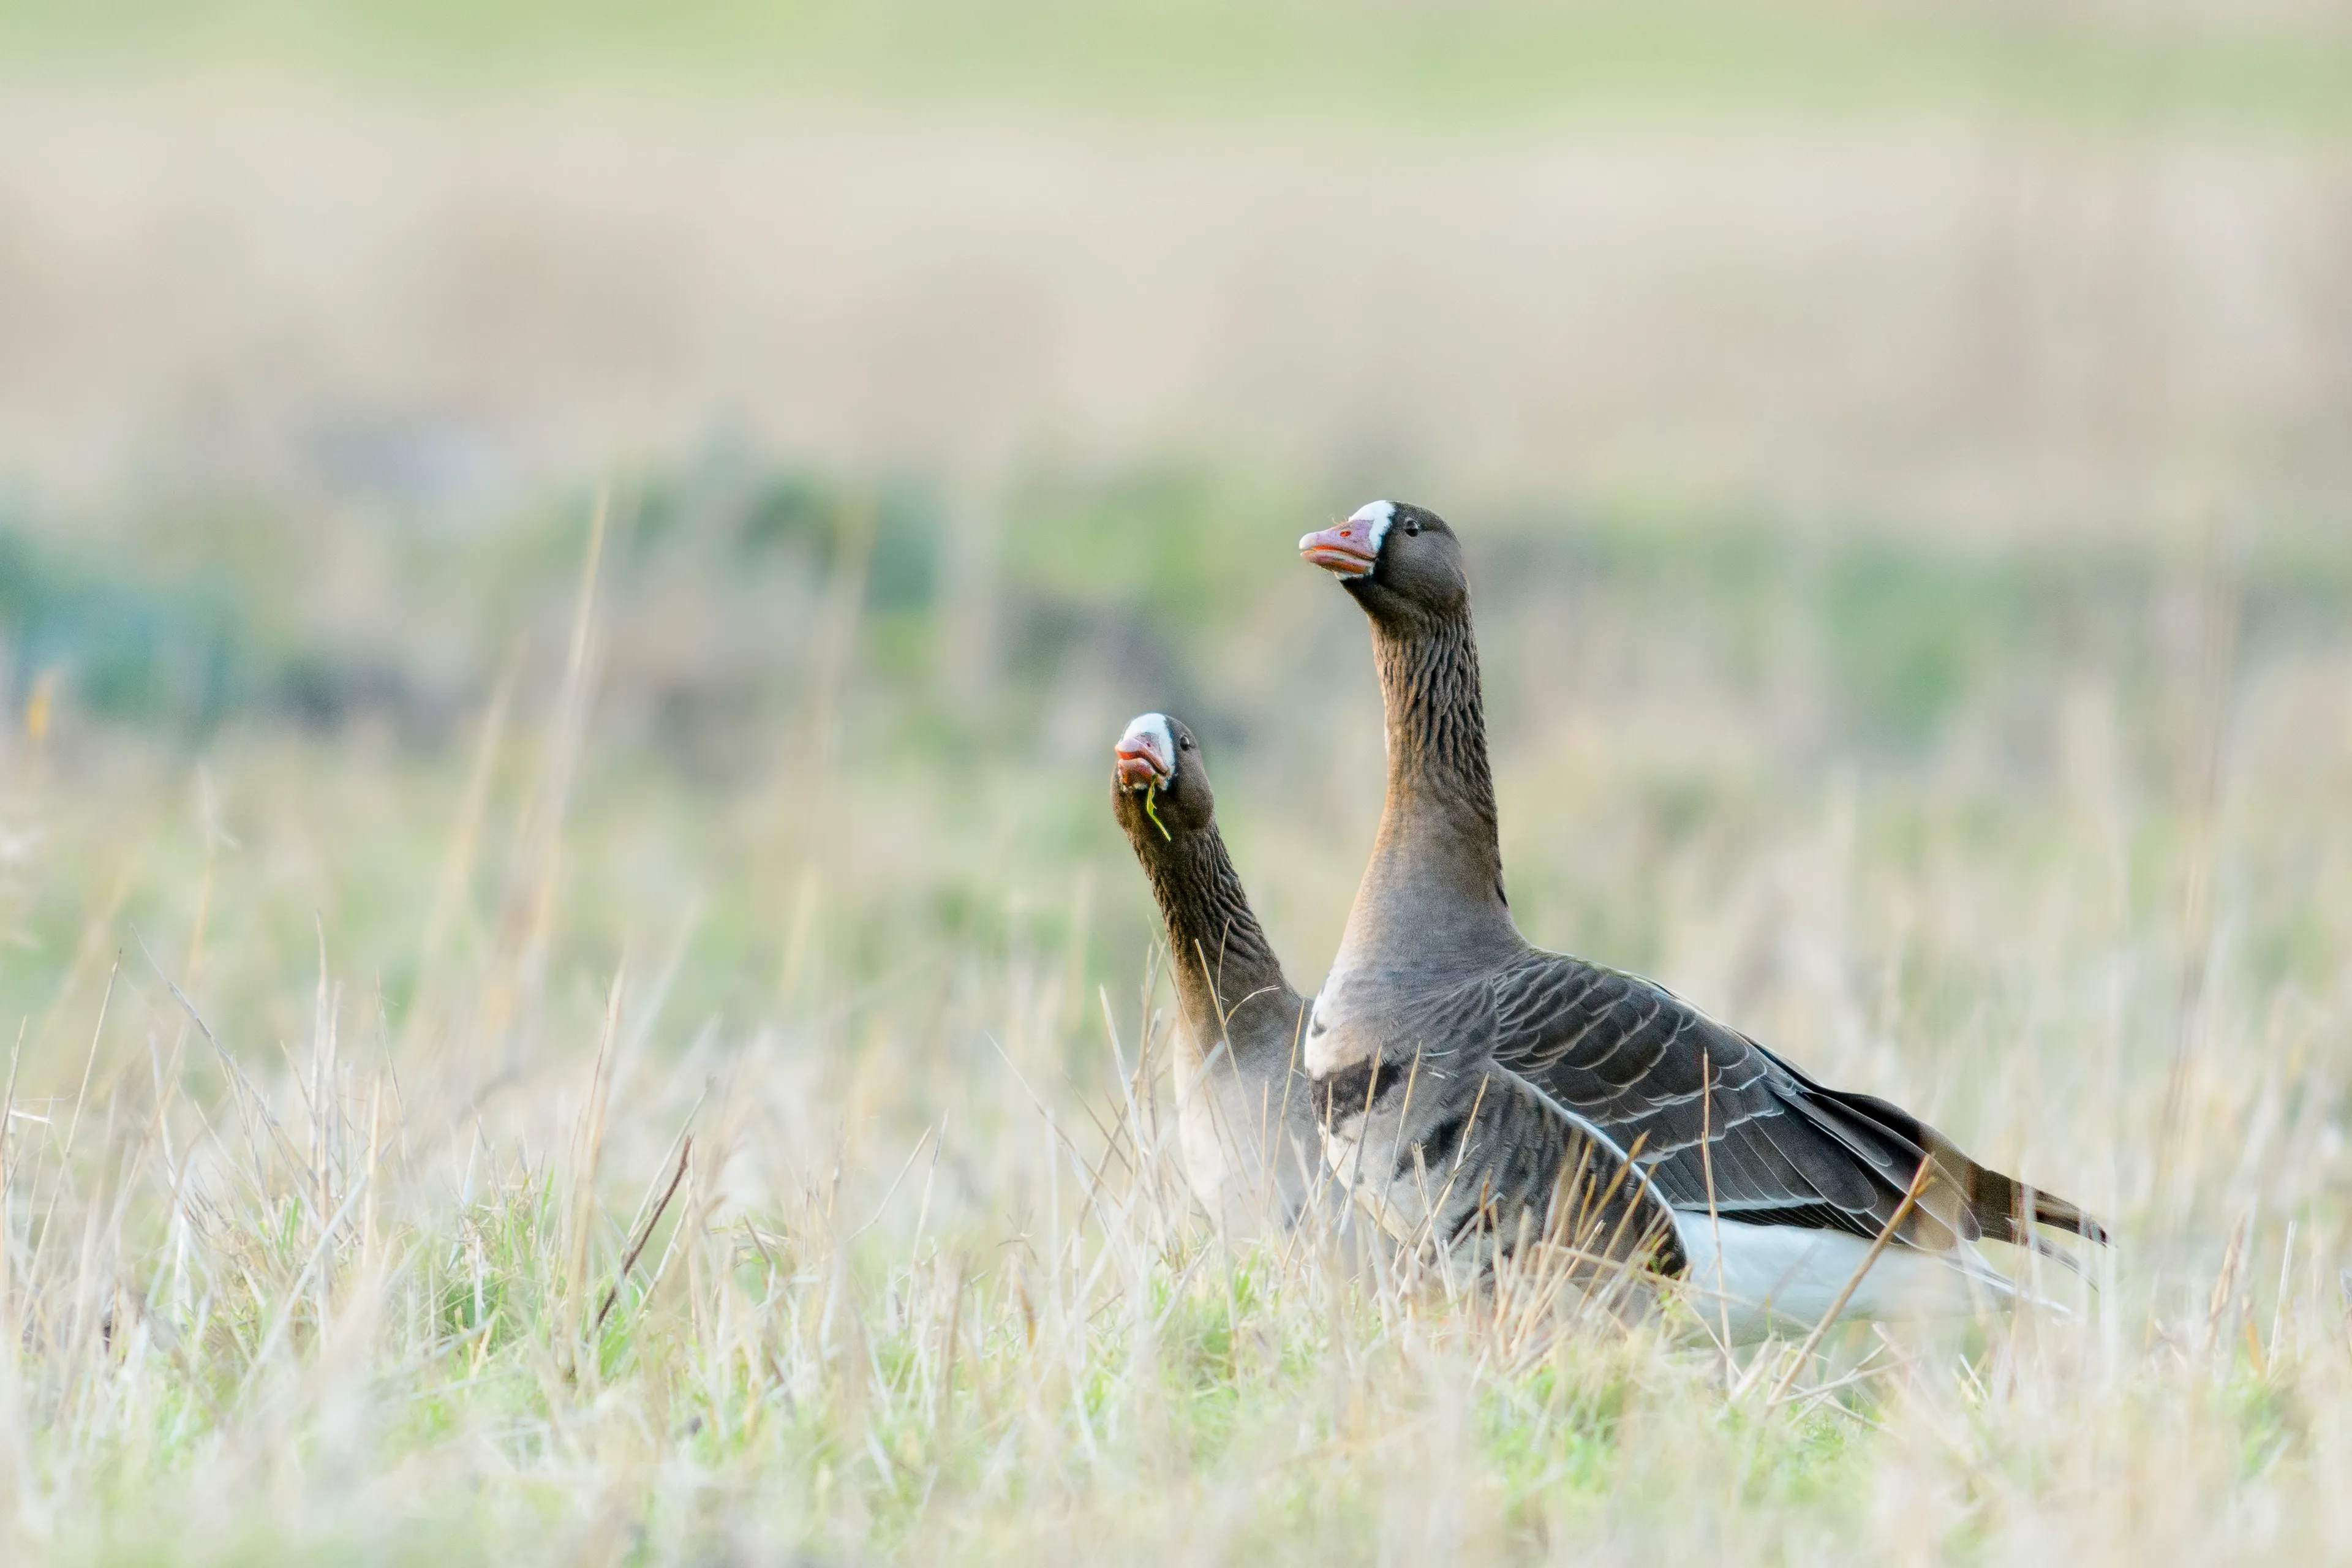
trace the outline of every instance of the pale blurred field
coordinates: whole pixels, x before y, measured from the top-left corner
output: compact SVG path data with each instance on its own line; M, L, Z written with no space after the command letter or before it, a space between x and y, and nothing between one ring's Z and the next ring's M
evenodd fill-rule
M690 6L660 26L605 7L70 8L14 0L0 10L0 1026L20 1020L1 1145L0 1552L9 1562L837 1561L2316 1562L2352 1552L2352 35L2326 9L1577 8L1136 10ZM1299 984L1320 980L1378 816L1379 706L1360 615L1291 549L1299 532L1381 493L1433 505L1470 541L1514 909L1534 940L1655 975L1830 1081L1901 1100L1986 1159L2086 1203L2120 1236L2065 1317L1838 1333L1813 1366L1465 1297L1304 1247L1228 1246L1186 1206L1166 1153L1165 995L1149 996L1151 910L1105 803L1107 749L1133 712L1166 707L1202 732L1234 851Z

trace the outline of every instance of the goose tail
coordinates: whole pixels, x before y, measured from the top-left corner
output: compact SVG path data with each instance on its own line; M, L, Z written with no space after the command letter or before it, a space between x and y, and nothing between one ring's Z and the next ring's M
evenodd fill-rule
M1978 1165L1970 1174L1969 1209L1986 1236L2022 1246L2032 1240L2032 1226L2046 1226L2100 1245L2110 1245L2111 1237L2105 1226L2073 1202L2048 1192L2028 1186L2001 1173Z
M1872 1096L1823 1089L1799 1076L1817 1099L1861 1118L1934 1163L1937 1173L1918 1207L1963 1237L1973 1228L1980 1237L2022 1247L2035 1246L2034 1226L2043 1225L2100 1245L2112 1244L2107 1227L2073 1202L1976 1162L1932 1127L1900 1108Z
M2100 1245L2109 1245L2111 1238L2105 1226L2071 1201L1975 1162L1924 1124L1921 1128L1928 1156L1959 1191L1958 1194L1982 1237L2042 1251L2048 1250L2034 1233L2035 1226L2046 1226Z

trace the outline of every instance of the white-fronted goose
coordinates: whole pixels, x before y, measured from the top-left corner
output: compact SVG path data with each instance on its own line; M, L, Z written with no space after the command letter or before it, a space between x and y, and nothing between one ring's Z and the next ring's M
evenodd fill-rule
M1919 1119L1877 1098L1832 1089L1648 980L1529 946L1517 931L1505 897L1467 581L1458 542L1444 521L1422 508L1380 501L1300 542L1302 556L1336 575L1368 616L1385 706L1388 788L1379 832L1339 950L1307 1025L1305 1065L1339 1103L1404 1106L1409 1078L1474 1076L1490 1064L1524 1077L1634 1158L1672 1207L1695 1287L1725 1296L1741 1338L1816 1319L1832 1305L1927 1163L1924 1185L1844 1315L1958 1309L2007 1285L1961 1244L1982 1237L2041 1247L2034 1222L2104 1242L2105 1231L2072 1204L1976 1163ZM1399 1110L1403 1142L1440 1130L1434 1108Z
M1185 1174L1197 1198L1229 1225L1250 1229L1262 1215L1292 1222L1322 1180L1324 1165L1311 1089L1296 1059L1306 1002L1289 984L1247 898L1214 821L1214 795L1192 731L1163 713L1146 713L1131 721L1114 751L1112 805L1150 885L1161 916L1185 1028L1178 1034L1176 1070L1180 1141Z
M1178 1046L1179 1132L1188 1182L1204 1205L1228 1223L1250 1224L1265 1214L1289 1224L1321 1193L1344 1202L1357 1173L1345 1159L1327 1176L1313 1093L1297 1058L1307 1002L1290 985L1253 910L1215 823L1213 795L1196 740L1185 726L1162 713L1145 713L1130 724L1114 750L1113 810L1149 879L1164 922L1186 1027ZM1596 1261L1645 1260L1670 1273L1682 1266L1670 1213L1636 1170L1616 1157L1608 1143L1516 1075L1501 1068L1461 1077L1428 1097L1443 1112L1419 1142L1407 1178L1356 1193L1390 1235L1476 1264L1532 1237L1564 1244Z

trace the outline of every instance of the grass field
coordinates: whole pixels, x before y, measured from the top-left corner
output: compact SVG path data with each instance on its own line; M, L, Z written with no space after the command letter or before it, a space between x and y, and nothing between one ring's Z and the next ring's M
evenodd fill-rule
M159 536L134 570L28 523L12 537L20 680L7 744L5 1005L23 1024L11 1060L0 1348L0 1514L10 1552L64 1562L1007 1560L2315 1561L2344 1550L2352 1405L2344 1138L2352 824L2352 552L2223 540L2213 552L2050 547L1990 554L1726 522L1522 517L1474 532L1515 906L1536 938L1656 973L1832 1079L1914 1105L1988 1158L2083 1199L2118 1230L2070 1315L1839 1332L1802 1367L1785 1345L1726 1359L1677 1309L1630 1332L1520 1295L1465 1295L1315 1246L1226 1243L1187 1209L1168 1146L1166 995L1150 994L1150 907L1101 798L1107 746L1150 691L1201 727L1239 856L1297 974L1314 983L1379 805L1377 704L1357 613L1287 549L1311 503L1215 478L1143 479L1014 508L985 604L957 605L934 502L807 475L678 472L620 486L599 548L582 496L488 534L419 536L243 521ZM260 584L321 584L307 625Z
M1178 1562L2268 1564L2352 1557L2352 46L2325 6L1537 5L596 5L0 0L0 1563ZM1435 506L1469 541L1513 909L1533 941L1655 976L1832 1083L1897 1100L1987 1161L2083 1202L2118 1239L2014 1318L1870 1327L1726 1354L1671 1295L1640 1325L1594 1321L1521 1275L1474 1292L1341 1237L1221 1237L1177 1177L1152 907L1106 802L1109 746L1135 712L1168 709L1202 736L1234 851L1296 984L1321 981L1378 818L1383 752L1362 617L1291 542L1382 490Z

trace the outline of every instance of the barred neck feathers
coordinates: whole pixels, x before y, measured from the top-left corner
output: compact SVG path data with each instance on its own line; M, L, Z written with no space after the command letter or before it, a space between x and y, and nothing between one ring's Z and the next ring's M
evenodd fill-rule
M1496 796L1486 745L1479 665L1467 610L1399 628L1376 619L1372 637L1384 700L1388 759L1387 797L1375 857L1410 860L1422 917L1440 912L1426 906L1435 898L1455 903L1454 913L1489 909L1508 923L1499 853Z
M1472 627L1466 615L1450 617L1407 636L1376 626L1375 654L1384 698L1390 791L1424 799L1460 819L1465 827L1491 844L1496 837L1497 813L1486 747L1479 666Z
M1181 834L1171 842L1145 840L1142 860L1167 931L1180 995L1195 1036L1204 1047L1230 1033L1239 1054L1244 1026L1277 1026L1286 1051L1298 1002L1248 900L1220 834L1213 829Z

